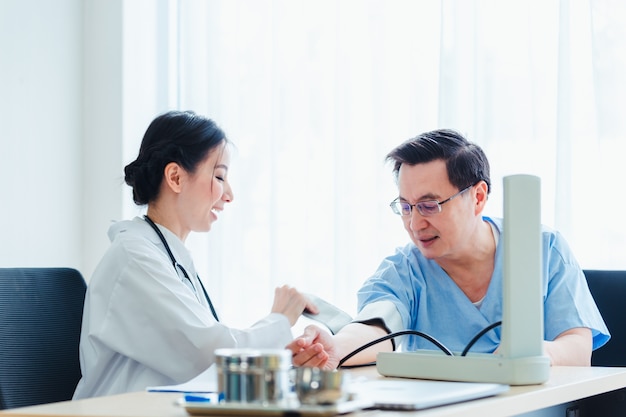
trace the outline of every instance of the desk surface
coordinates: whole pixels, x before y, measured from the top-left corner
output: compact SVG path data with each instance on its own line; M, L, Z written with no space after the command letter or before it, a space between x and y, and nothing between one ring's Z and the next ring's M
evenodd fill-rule
M350 416L387 417L397 416L408 417L413 415L423 417L464 416L508 416L537 410L626 387L626 368L582 367L552 367L549 381L540 385L514 386L506 393L492 397L414 412L371 410L349 414ZM0 417L51 416L65 416L158 417L178 417L189 416L185 409L175 404L182 394L137 392L112 396L26 407L0 411ZM378 374L374 366L347 371L356 376L365 376L371 378L385 378Z

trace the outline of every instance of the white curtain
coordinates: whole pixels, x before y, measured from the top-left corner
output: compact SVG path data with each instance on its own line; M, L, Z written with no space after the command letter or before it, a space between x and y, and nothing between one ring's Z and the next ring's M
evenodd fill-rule
M406 139L436 128L454 128L484 148L492 165L493 190L486 214L501 216L503 176L516 173L536 174L542 178L542 222L563 232L584 268L626 268L626 222L622 218L625 138L626 4L620 0L588 1L408 0L175 0L159 2L167 14L167 51L170 80L155 87L168 91L169 106L194 110L217 120L237 147L229 176L236 196L208 235L194 235L188 242L204 279L226 322L243 327L269 311L274 287L285 283L328 299L353 315L356 308L356 291L384 257L409 240L399 220L387 206L397 195L390 168L383 163L386 153Z

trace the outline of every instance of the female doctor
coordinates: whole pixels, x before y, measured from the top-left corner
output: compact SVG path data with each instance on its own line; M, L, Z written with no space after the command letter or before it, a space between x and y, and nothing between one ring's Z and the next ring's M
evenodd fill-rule
M228 327L220 321L184 243L190 232L206 232L233 196L228 180L230 150L228 141L220 128L211 120L191 112L172 111L157 117L149 126L143 138L137 159L125 167L125 181L132 188L135 204L148 206L145 216L115 223L109 229L110 247L97 267L89 283L85 301L80 346L80 359L82 375L75 392L74 399L145 390L147 386L179 384L191 379L207 369L215 361L214 349L235 347L284 348L292 339L291 328L305 308L317 314L317 308L299 292L287 286L276 288L271 313L248 329L239 330Z

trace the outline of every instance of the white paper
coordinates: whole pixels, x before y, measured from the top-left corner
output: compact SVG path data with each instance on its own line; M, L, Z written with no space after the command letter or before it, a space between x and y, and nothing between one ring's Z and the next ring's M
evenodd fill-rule
M145 389L149 392L172 392L195 393L208 393L217 392L218 387L216 365L212 364L208 369L197 376L186 382L178 385L158 386L150 386Z

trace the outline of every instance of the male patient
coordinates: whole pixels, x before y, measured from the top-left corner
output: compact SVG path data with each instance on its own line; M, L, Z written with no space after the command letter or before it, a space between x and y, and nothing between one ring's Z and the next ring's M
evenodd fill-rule
M364 284L358 293L358 314L354 321L333 336L315 326L308 326L302 335L289 344L295 365L335 369L342 359L359 347L392 332L410 329L431 335L453 352L460 352L478 332L502 319L503 236L502 219L482 216L491 188L489 163L481 148L453 130L437 130L424 133L399 145L386 156L392 164L399 195L389 206L399 216L412 241L383 260L378 269ZM543 226L541 234L544 313L544 351L553 365L590 366L591 351L607 343L610 335L591 295L582 271L564 238L556 231ZM371 347L350 358L345 364L352 365L374 362L379 351L392 351L395 347L394 341L387 340ZM502 328L497 327L481 337L472 347L471 352L491 353L498 349ZM438 348L428 339L405 335L401 345L403 351Z

